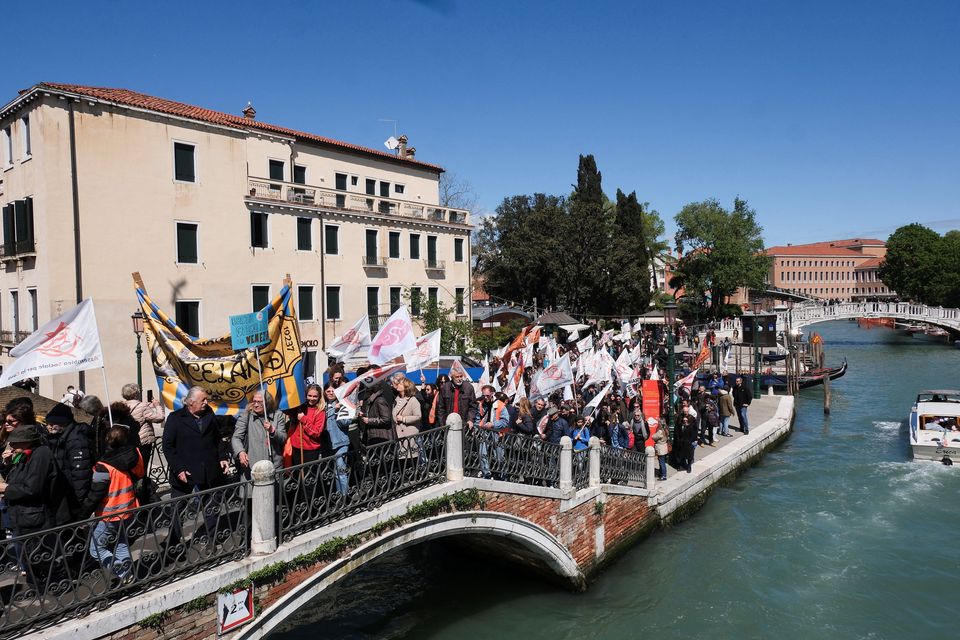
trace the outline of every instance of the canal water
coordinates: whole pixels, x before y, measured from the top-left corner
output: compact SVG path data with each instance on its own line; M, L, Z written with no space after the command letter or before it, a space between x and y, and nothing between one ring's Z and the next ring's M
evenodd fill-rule
M960 350L885 328L862 329L847 321L811 326L824 337L830 364L845 356L851 364L847 375L834 383L832 416L823 417L821 389L805 390L798 399L795 431L787 441L726 487L715 490L702 510L685 522L652 535L609 566L584 594L570 594L514 570L449 546L430 544L381 560L315 600L272 639L363 638L560 638L774 638L778 640L827 638L952 638L960 635L960 468L911 461L906 438L906 416L919 388L960 388Z

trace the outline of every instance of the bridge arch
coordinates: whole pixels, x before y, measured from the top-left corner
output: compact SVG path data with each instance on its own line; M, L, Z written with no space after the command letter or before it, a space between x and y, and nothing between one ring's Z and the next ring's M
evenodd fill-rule
M948 309L917 304L905 303L863 302L859 303L842 303L829 305L809 304L796 307L788 311L778 311L778 330L784 330L788 325L795 329L826 321L864 318L891 318L897 320L922 322L956 332L960 332L960 309Z
M413 523L390 531L360 546L344 558L324 566L258 615L256 619L239 633L236 640L250 640L265 637L288 617L326 589L370 562L391 552L431 540L462 535L485 536L503 540L509 539L511 549L518 558L550 573L573 588L579 590L585 588L585 577L570 552L557 538L541 527L520 517L496 512L474 511L446 514Z

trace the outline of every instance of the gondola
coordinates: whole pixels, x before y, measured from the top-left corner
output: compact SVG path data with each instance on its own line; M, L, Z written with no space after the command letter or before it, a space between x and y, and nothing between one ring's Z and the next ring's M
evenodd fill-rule
M823 369L816 369L807 371L799 377L798 385L801 389L823 384L825 376L831 380L835 380L846 374L848 364L845 358L843 362L839 367L831 367Z
M762 360L767 363L779 362L785 360L787 356L786 354L780 354L768 353L766 354L762 354Z

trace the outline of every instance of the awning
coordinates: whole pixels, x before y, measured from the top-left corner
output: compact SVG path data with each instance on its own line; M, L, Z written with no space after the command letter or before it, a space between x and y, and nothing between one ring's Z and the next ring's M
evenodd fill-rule
M590 329L590 326L585 324L569 324L565 325L561 325L558 327L568 332L579 331Z

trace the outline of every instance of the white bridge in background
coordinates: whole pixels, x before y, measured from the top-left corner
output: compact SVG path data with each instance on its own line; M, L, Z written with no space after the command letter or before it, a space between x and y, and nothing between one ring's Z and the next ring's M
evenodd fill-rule
M896 302L859 302L855 303L823 304L809 304L799 305L789 310L777 312L777 331L786 331L789 322L791 328L795 330L820 322L864 318L892 318L896 320L927 323L960 333L960 309L936 307L919 304Z

